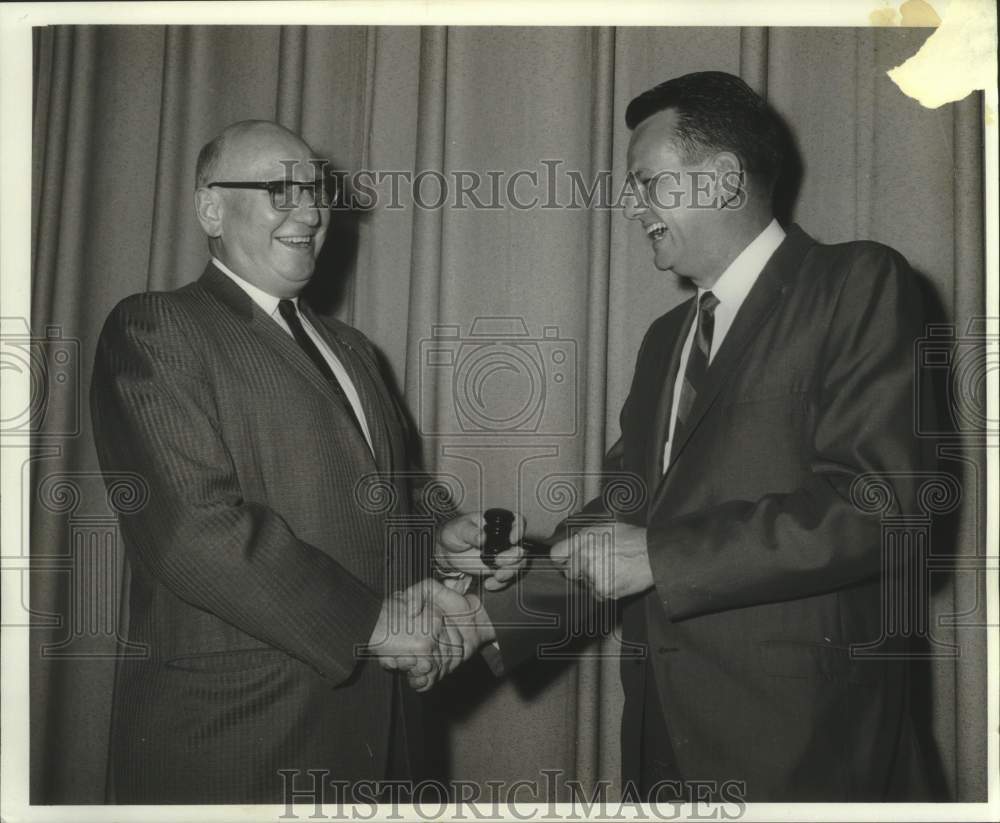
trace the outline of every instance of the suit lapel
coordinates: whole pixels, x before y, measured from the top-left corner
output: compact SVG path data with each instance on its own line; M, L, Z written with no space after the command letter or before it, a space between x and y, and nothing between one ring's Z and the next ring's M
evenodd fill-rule
M665 355L660 362L662 374L651 379L660 381L651 383L659 386L659 395L654 414L654 427L651 447L647 456L647 488L653 492L657 490L663 479L663 455L667 439L673 397L673 393L684 343L696 315L696 301L691 297L687 312L677 312L677 322L664 329L663 334L664 341L675 341L668 355L666 351L666 345L662 346Z
M328 381L294 339L258 306L251 297L226 275L210 263L199 282L202 286L241 319L257 334L263 338L268 349L279 354L319 392L327 398L338 414L343 416L350 424L347 428L358 437L365 453L369 451L363 434L354 423L353 416ZM329 344L330 336L325 325L317 321L312 313L307 313L309 320ZM339 354L337 346L331 346L334 352ZM359 394L363 399L364 395L359 387ZM369 414L369 427L373 425Z
M394 454L393 441L386 427L386 422L389 418L381 391L383 383L377 364L367 352L352 345L332 328L304 302L300 301L302 312L335 353L347 372L358 394L372 440L372 447L375 454L375 461L380 471L385 472L391 471L393 466L402 465L400 456Z
M705 381L697 396L679 440L672 448L672 459L652 501L651 510L662 501L671 476L694 432L716 400L722 388L730 383L734 371L744 358L760 328L779 303L789 280L798 270L807 248L813 241L797 226L791 226L784 240L768 261L738 312L731 327L705 375ZM677 355L684 342L681 338L677 345Z

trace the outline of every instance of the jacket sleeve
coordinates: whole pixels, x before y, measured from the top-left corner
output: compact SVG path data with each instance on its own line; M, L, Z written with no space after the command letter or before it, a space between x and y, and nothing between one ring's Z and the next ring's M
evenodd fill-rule
M923 332L923 297L905 261L893 251L871 244L853 254L839 290L823 346L815 422L807 445L810 477L791 492L767 494L752 500L728 500L648 529L647 539L656 590L668 615L673 621L712 612L821 594L877 576L881 565L881 517L855 504L852 486L861 474L878 473L891 490L893 514L906 514L915 511L919 471L926 465L921 446L913 434L914 384L914 344Z
M137 512L122 516L121 526L126 545L146 571L182 600L307 663L332 682L341 683L350 676L357 662L356 647L369 639L381 607L381 598L323 551L298 539L277 511L243 497L215 409L214 392L183 315L164 295L149 293L124 300L110 315L98 344L90 397L95 438L102 470L136 472L148 483L148 502Z

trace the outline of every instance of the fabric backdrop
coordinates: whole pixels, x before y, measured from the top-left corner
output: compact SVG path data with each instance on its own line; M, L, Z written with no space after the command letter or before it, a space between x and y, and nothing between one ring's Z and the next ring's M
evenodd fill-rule
M208 253L191 205L197 150L226 124L244 118L274 118L297 132L342 169L454 172L542 172L557 160L586 179L610 170L613 193L624 179L628 133L622 118L630 97L671 76L708 68L738 73L776 105L798 140L798 170L785 194L782 212L826 243L868 237L898 248L925 279L936 319L964 331L985 306L981 104L976 96L930 111L905 96L884 76L925 41L931 29L175 27L51 27L35 31L32 329L58 328L72 361L49 391L32 467L32 552L45 569L33 574L30 592L35 625L31 671L32 803L83 803L103 801L114 654L121 624L122 552L114 530L114 508L137 504L127 493L109 501L99 479L86 401L94 349L103 320L117 300L140 290L175 288L199 276ZM468 509L486 504L522 509L532 534L545 535L569 507L594 491L602 453L614 439L639 342L650 321L687 296L673 276L656 271L639 227L603 208L416 208L404 187L399 204L340 219L328 238L315 295L322 306L361 329L379 346L420 430L427 466L452 478ZM550 793L541 769L560 769L587 784L618 779L621 698L613 638L588 648L582 660L542 665L501 682L472 664L442 685L432 698L445 729L444 770L469 781L538 779L542 796ZM986 635L971 628L985 613L981 575L947 571L932 576L931 650L919 702L928 750L941 765L940 797L982 801L986 784ZM984 465L973 441L958 439L940 465L963 483L959 511L935 521L934 555L983 554ZM523 333L505 350L495 343L496 323ZM435 199L435 179L427 179L423 200ZM490 370L504 350L506 371Z

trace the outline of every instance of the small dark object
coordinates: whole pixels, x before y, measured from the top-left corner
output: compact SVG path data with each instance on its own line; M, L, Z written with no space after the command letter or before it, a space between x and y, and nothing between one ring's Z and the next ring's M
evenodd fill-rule
M497 568L496 561L496 555L510 548L510 535L514 519L514 513L505 509L495 508L484 511L485 525L484 529L486 538L481 551L481 557L485 565L493 569Z

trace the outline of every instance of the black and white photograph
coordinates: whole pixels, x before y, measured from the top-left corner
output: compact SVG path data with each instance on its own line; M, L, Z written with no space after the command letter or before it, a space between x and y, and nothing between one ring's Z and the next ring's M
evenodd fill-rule
M631 3L389 3L9 4L2 16L2 324L3 821L402 820L994 820L1000 817L997 476L1000 315L998 278L996 5L988 0L876 0L843 4Z

